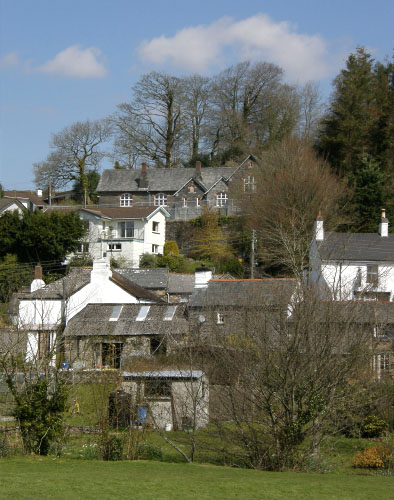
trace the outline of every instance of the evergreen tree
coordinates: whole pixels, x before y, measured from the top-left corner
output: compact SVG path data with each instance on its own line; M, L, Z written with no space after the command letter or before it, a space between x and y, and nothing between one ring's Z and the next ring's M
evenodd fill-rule
M334 80L334 92L332 101L329 108L328 114L322 123L322 128L317 146L319 153L326 157L337 172L344 173L354 172L359 157L365 152L369 152L370 146L370 132L373 121L374 87L373 58L362 48L358 48L356 52L350 55L347 61L346 66Z

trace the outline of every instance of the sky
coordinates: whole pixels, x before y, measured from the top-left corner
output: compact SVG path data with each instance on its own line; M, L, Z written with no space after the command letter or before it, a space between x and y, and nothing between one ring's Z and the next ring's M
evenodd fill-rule
M33 164L44 160L50 151L49 145L52 135L75 122L100 119L114 113L118 104L131 100L131 88L143 74L156 70L178 75L196 73L212 75L231 65L244 60L272 62L283 68L286 82L301 85L310 79L319 82L322 94L327 98L330 93L332 80L344 66L348 55L359 46L365 46L377 61L394 53L394 0L388 0L241 0L33 0L0 0L0 182L5 189L34 189Z

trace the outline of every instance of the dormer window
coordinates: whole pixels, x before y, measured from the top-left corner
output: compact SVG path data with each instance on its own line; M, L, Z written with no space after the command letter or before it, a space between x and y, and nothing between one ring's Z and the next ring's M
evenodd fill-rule
M120 195L120 206L123 207L131 207L133 203L132 196L131 194L127 193Z
M167 195L163 193L159 193L154 196L154 205L157 206L167 206Z
M220 192L216 194L216 206L219 207L223 207L227 206L228 198L228 196L226 192Z

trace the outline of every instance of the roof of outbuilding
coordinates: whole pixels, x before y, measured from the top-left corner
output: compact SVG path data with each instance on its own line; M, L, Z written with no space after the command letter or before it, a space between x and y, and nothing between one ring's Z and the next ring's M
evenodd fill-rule
M188 168L173 168L169 169L161 168L147 168L148 191L153 192L175 192L191 178L196 177L194 169ZM141 169L125 170L113 170L104 170L97 188L97 192L132 192L139 191L139 180L141 176ZM208 167L201 169L201 177L198 177L198 181L207 190L216 182L221 178L228 179L234 172L237 168L227 167ZM142 188L141 191L146 191L146 188Z
M3 197L11 198L24 199L28 199L32 201L35 205L39 206L46 205L46 203L43 199L43 197L38 196L36 192L32 191L24 190L7 190L3 192Z
M318 250L322 260L357 261L375 261L394 262L394 234L389 234L389 237L382 237L376 233L356 233L355 234L330 232L325 234L324 240L318 243Z
M168 293L173 294L192 294L193 290L194 290L195 278L194 274L182 274L170 273L168 281Z
M200 370L188 370L181 369L177 370L161 370L153 371L131 372L122 372L122 377L126 379L131 378L155 378L178 379L191 379L189 378L197 379L201 378L204 374L204 372Z
M289 278L287 279L237 280L239 279L221 280L210 280L207 288L199 289L194 292L189 302L189 307L250 307L254 307L278 304L288 304L297 286L298 280Z
M186 304L169 304L164 303L160 304L90 304L72 318L69 322L65 330L65 336L82 335L86 336L99 335L132 336L156 335L173 334L185 334L188 330L188 323L185 317ZM146 319L142 321L137 321L136 319L142 307L148 308ZM113 311L115 306L120 306L121 310L117 320L110 321L110 317ZM171 320L164 320L168 308L175 308L174 315Z
M169 272L168 268L122 268L116 270L117 273L123 276L144 288L152 290L165 290L167 286Z
M148 217L154 212L162 207L150 206L137 206L135 207L104 207L97 209L90 209L86 208L80 209L84 211L101 217L113 219L143 219Z
M16 198L0 198L0 211L7 208L7 207L13 205L11 204L16 204L22 211L26 210L25 206Z

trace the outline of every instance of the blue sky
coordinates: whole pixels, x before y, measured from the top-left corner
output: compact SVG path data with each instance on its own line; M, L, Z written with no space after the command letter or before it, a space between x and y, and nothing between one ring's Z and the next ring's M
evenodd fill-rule
M287 82L300 84L310 79L319 81L322 92L328 96L333 78L343 66L348 54L359 45L367 47L376 59L383 60L385 55L392 55L394 47L393 27L394 5L393 0L331 0L323 2L308 0L244 1L214 0L138 0L0 0L0 181L6 189L34 189L32 164L44 160L49 152L49 142L52 134L77 121L102 118L115 111L117 104L129 100L132 86L141 75L152 70L165 71L179 75L197 72L209 75L247 58L272 62L284 68Z

